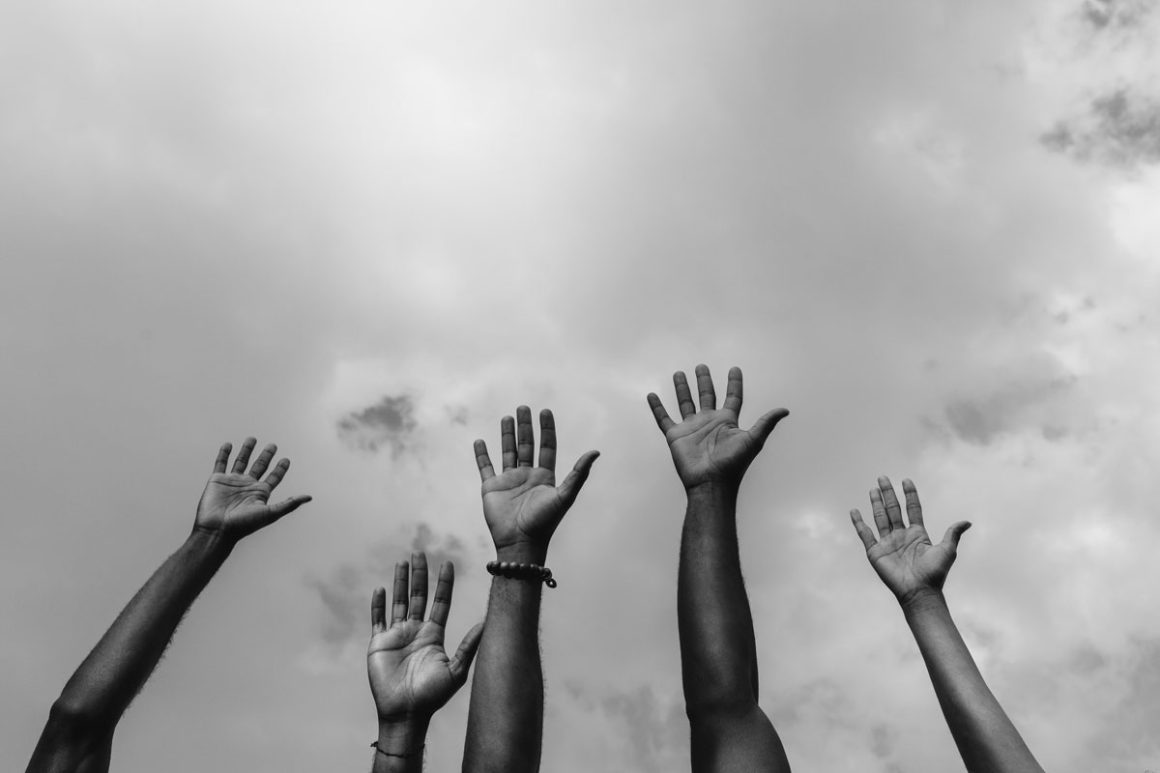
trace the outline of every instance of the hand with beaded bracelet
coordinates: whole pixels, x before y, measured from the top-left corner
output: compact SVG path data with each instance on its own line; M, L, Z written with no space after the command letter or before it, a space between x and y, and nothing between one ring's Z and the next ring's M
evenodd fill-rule
M493 575L487 618L473 685L463 766L465 772L502 771L506 773L531 773L539 769L543 719L543 683L538 636L542 583L555 584L545 565L548 545L557 526L576 499L599 452L585 452L557 488L555 475L556 433L552 411L545 410L540 413L540 444L538 466L534 457L534 435L530 408L520 405L514 421L509 415L501 420L502 470L496 474L484 440L475 441L475 456L480 475L484 515L498 555L488 568Z
M454 583L454 565L448 561L441 566L430 618L425 621L428 591L428 568L425 552L412 554L410 565L406 562L396 564L389 624L386 612L386 591L380 587L374 591L371 610L372 630L367 659L369 681L379 720L379 734L375 743L373 773L405 773L422 770L425 736L431 718L464 684L481 638L483 626L479 623L467 633L454 656L449 658L444 649L444 638Z

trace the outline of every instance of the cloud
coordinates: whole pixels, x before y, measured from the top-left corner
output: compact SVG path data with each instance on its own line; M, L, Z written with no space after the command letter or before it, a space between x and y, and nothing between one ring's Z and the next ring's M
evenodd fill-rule
M1090 162L1131 169L1160 162L1160 100L1148 95L1141 94L1127 87L1121 87L1093 99L1089 105L1087 115L1071 121L1063 121L1041 136L1041 142L1047 148L1070 156L1081 162Z
M447 406L446 410L449 421L454 425L463 426L467 426L471 417L470 409L466 406L462 405Z
M1050 764L1051 757L1069 760L1074 769L1093 769L1133 771L1155 770L1160 762L1160 740L1156 737L1154 719L1160 709L1160 638L1134 635L1113 652L1100 652L1088 644L1064 648L1057 653L1043 655L1022 663L995 663L986 669L1002 676L993 680L1006 709L1014 715L1047 769L1060 766ZM1050 751L1034 744L1035 738L1055 736L1059 747ZM1054 706L1055 719L1049 721L1041 715L1042 706ZM1073 729L1065 736L1056 735L1061 722Z
M1105 753L1109 759L1119 758L1125 761L1146 760L1154 769L1160 761L1160 743L1155 734L1155 718L1160 710L1160 639L1144 638L1135 640L1120 661L1121 671L1117 674L1126 694L1111 715L1103 718L1105 740L1096 742L1095 751Z
M971 368L965 370L955 361L928 363L927 370L933 387L942 394L938 417L924 416L919 422L935 440L955 439L972 445L989 446L1003 435L1031 431L1051 440L1059 440L1086 426L1089 420L1078 413L1072 404L1082 381L1063 359L1064 355L1041 345L1041 352L1031 353L1024 345L1010 351L994 343L987 343L973 359ZM1089 301L1046 304L1046 309L1030 301L1003 326L1039 327L1045 336L1056 334L1074 317L1082 323L1094 307ZM979 340L993 339L997 330Z
M687 765L688 723L684 713L683 701L658 697L649 684L643 684L629 687L598 690L574 681L570 681L564 685L568 696L584 712L600 716L609 726L608 738L618 749L617 760L628 770L650 773L664 773Z
M953 400L945 407L945 418L953 434L965 442L981 445L989 445L1000 434L1021 428L1030 407L1048 400L1059 392L1066 391L1074 382L1074 378L1059 377L1046 382L1010 385L991 394L978 398L962 398ZM1067 429L1055 423L1046 423L1041 428L1044 437L1050 440L1058 440L1067 435Z
M368 609L371 587L367 586L364 574L360 567L348 564L338 567L327 579L307 578L306 582L309 587L316 591L325 611L321 634L324 641L336 645L346 643L365 627L364 623L369 617Z
M1092 27L1100 31L1119 28L1131 28L1139 26L1156 8L1155 0L1084 0L1080 10L1081 18Z
M407 446L411 436L418 425L414 417L414 402L408 394L384 396L379 402L360 411L350 413L337 423L339 436L351 447L373 453L385 446L390 448L392 457L397 457Z
M421 522L400 526L391 537L368 548L362 560L343 563L322 578L311 576L305 578L306 585L316 592L323 609L320 636L326 644L340 647L365 635L369 617L369 602L373 588L381 586L390 588L395 563L409 559L410 553L425 552L431 569L430 578L432 591L436 573L443 562L451 561L462 567L470 554L463 540L453 534L440 534L427 524Z

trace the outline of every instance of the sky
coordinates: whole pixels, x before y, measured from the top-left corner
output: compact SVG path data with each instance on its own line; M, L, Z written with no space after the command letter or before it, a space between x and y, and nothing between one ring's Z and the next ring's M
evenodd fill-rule
M22 770L62 685L133 593L185 537L219 444L249 436L276 443L294 463L280 490L315 501L239 546L187 616L159 668L119 724L113 770L365 770L376 726L364 669L371 593L414 548L457 563L449 645L484 617L491 547L479 504L472 440L498 441L498 420L521 404L555 410L562 467L593 447L603 453L548 553L559 587L546 593L541 627L546 690L543 770L678 771L689 763L674 609L682 492L644 398L656 390L674 412L670 375L706 362L720 380L736 364L747 378L743 426L775 406L791 410L748 473L740 499L741 558L756 626L762 697L796 771L885 773L962 767L898 606L871 570L848 518L880 473L916 481L935 540L953 521L972 520L945 590L953 613L989 684L1046 770L1160 771L1160 615L1156 612L1160 412L1160 9L1144 0L817 2L366 3L51 1L0 5L0 490L5 494L0 542L0 768ZM466 687L435 717L428 739L428 770L458 769L469 697Z

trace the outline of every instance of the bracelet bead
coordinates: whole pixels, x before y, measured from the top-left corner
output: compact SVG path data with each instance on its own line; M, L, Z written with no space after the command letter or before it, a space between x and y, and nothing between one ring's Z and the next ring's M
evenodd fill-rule
M486 566L487 571L492 575L513 579L529 580L544 583L551 588L557 587L558 583L553 579L551 569L533 563L498 561L489 561Z

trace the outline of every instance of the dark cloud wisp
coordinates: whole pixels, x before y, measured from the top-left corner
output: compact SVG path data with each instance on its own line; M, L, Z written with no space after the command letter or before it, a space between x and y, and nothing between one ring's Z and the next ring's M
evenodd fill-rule
M374 453L384 447L389 448L393 457L404 451L417 425L414 415L414 402L408 394L395 396L385 395L379 402L360 411L349 413L337 423L338 434L348 445L359 450Z
M1097 30L1120 28L1132 28L1142 24L1156 7L1154 0L1085 0L1079 12L1084 21Z
M1045 147L1070 156L1081 162L1094 162L1128 169L1160 163L1160 100L1122 87L1116 90L1093 99L1085 116L1074 120L1060 122L1039 138Z

